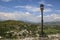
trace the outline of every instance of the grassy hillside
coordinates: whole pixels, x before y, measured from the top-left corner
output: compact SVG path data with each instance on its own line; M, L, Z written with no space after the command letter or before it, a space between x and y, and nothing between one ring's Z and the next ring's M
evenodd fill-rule
M19 36L23 36L26 37L26 35L29 36L36 37L36 36L40 35L41 27L41 25L39 24L35 24L26 22L20 21L10 20L6 20L8 21L0 21L0 36L2 36L4 38L16 38L16 36L19 32ZM53 23L51 23L55 25L52 25L48 23L46 24L45 22L44 27L44 32L47 34L51 34L60 33L60 25L57 25ZM13 35L14 34L16 35ZM37 35L37 34L38 34L39 35Z

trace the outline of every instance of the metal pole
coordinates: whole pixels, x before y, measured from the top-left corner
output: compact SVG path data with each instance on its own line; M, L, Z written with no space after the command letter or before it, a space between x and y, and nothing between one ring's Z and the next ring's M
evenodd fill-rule
M44 32L43 31L43 15L44 5L42 4L40 5L41 15L41 35L43 38L44 33L43 35Z

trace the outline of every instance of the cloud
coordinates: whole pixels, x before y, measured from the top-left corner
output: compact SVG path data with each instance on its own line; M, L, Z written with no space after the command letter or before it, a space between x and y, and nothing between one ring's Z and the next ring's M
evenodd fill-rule
M40 11L40 8L32 6L27 5L25 6L16 6L13 8L23 8L27 10L27 11L38 12Z
M44 17L44 22L50 22L55 21L53 22L57 21L60 21L60 15L58 14L53 14L45 16ZM36 16L39 17L41 19L41 14L40 16ZM39 21L39 20L38 19L38 21ZM42 20L40 20L40 21L41 21Z
M40 8L38 7L36 7L27 5L25 6L16 6L13 8L24 8L28 11L35 12L40 12ZM45 7L44 12L51 12L53 10L50 8L46 8Z
M44 17L44 21L48 22L55 21L60 21L60 15L58 14L53 14L45 16Z
M11 0L2 0L0 1L7 2L13 1Z
M20 18L24 18L29 16L32 15L28 12L24 13L20 13L16 12L10 13L0 12L0 18L4 19L5 20L9 20L10 19L14 20L18 19L19 21Z
M45 4L48 6L52 7L54 5L50 4Z
M50 8L46 8L45 7L44 12L52 12L52 9Z
M15 6L15 8L24 8L29 9L33 7L31 6L25 5L27 6Z
M55 11L60 13L60 10L55 10Z
M44 2L46 1L41 1L37 3L42 4L46 5L44 6L52 7L54 5Z
M16 13L18 12L10 13L0 12L0 20L24 20L34 22L39 22L37 20L39 19L40 22L40 19L33 15L28 12L22 13Z
M10 13L0 12L0 20L22 20L32 22L37 22L35 23L40 22L41 22L41 15L38 16L30 14L29 12L22 13L18 12L20 13L16 12ZM50 15L44 16L44 22L48 22L55 21L60 21L60 15L56 14L52 14Z

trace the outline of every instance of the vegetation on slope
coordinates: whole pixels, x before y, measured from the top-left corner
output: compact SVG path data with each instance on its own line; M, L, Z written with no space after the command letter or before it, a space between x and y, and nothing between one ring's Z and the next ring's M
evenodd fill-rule
M40 35L41 27L41 25L37 24L30 23L21 21L9 20L5 21L0 21L0 36L4 38L17 38L17 35L21 36L20 37L24 36L25 37L32 36L30 37L35 37ZM56 25L44 24L44 32L47 34L51 34L60 33L60 25Z

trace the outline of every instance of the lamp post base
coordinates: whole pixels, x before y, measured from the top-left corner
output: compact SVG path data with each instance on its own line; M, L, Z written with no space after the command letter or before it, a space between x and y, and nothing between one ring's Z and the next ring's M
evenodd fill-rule
M48 37L40 37L39 40L48 40Z
M48 36L44 33L42 34L40 34L39 40L48 40Z

